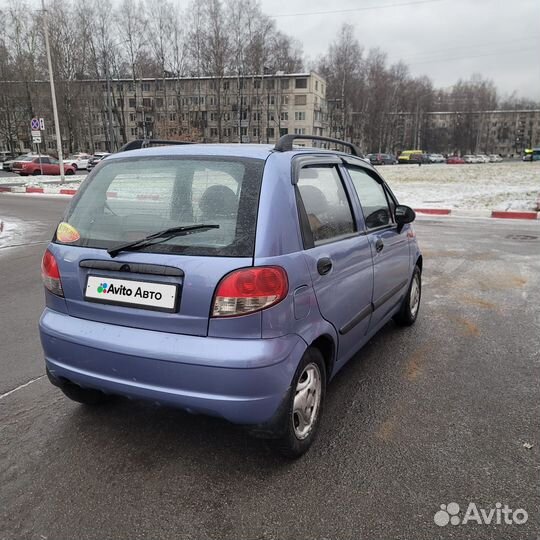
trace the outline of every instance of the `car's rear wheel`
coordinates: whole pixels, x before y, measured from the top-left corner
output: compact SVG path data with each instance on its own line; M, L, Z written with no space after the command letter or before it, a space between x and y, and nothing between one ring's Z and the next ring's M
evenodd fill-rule
M289 458L297 458L304 454L315 440L319 426L323 409L326 385L326 373L324 360L319 350L314 348L308 348L304 354L293 380L288 404L279 427L280 437L276 439L270 439L269 443L274 450Z
M415 267L408 291L404 299L400 310L394 317L394 321L401 326L410 326L416 321L420 307L421 295L421 272L419 267L415 265Z
M66 175L73 175L75 174L74 170L70 168L71 169L67 169L66 171Z

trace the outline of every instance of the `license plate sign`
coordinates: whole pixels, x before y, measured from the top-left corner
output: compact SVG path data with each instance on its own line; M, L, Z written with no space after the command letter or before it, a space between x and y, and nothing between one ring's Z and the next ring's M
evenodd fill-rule
M177 285L127 279L113 279L100 276L89 276L87 280L85 295L85 299L89 301L104 303L109 304L172 312L176 311L178 291Z

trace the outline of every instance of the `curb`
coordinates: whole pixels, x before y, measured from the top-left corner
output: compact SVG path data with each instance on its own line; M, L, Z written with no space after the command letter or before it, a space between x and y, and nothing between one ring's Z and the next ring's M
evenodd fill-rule
M424 208L417 208L419 209L414 209L415 212L420 213L434 215L447 215L451 214L451 210L449 209Z
M532 211L491 211L491 218L512 219L523 219L534 220L539 219L538 215L539 216L538 212Z

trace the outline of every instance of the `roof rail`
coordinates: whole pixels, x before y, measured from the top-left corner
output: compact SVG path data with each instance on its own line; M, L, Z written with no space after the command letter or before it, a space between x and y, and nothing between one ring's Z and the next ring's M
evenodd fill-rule
M194 144L192 142L182 141L170 141L154 139L138 139L131 141L121 147L118 152L147 148L151 146L178 145Z
M276 151L283 152L293 150L293 142L298 139L303 139L320 141L333 143L348 147L350 150L352 155L359 157L363 157L363 155L357 146L350 142L338 139L323 136L309 135L287 134L280 137L274 148Z

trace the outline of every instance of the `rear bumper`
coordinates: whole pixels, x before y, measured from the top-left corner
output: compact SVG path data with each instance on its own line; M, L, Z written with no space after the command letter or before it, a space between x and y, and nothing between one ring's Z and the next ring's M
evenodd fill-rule
M190 336L130 328L79 319L46 308L40 320L40 334L47 367L52 377L58 380L66 379L81 386L98 389L108 393L149 400L182 408L190 411L222 417L232 422L242 424L263 424L270 421L277 411L289 388L295 371L306 348L306 343L296 334L273 339L230 339Z

